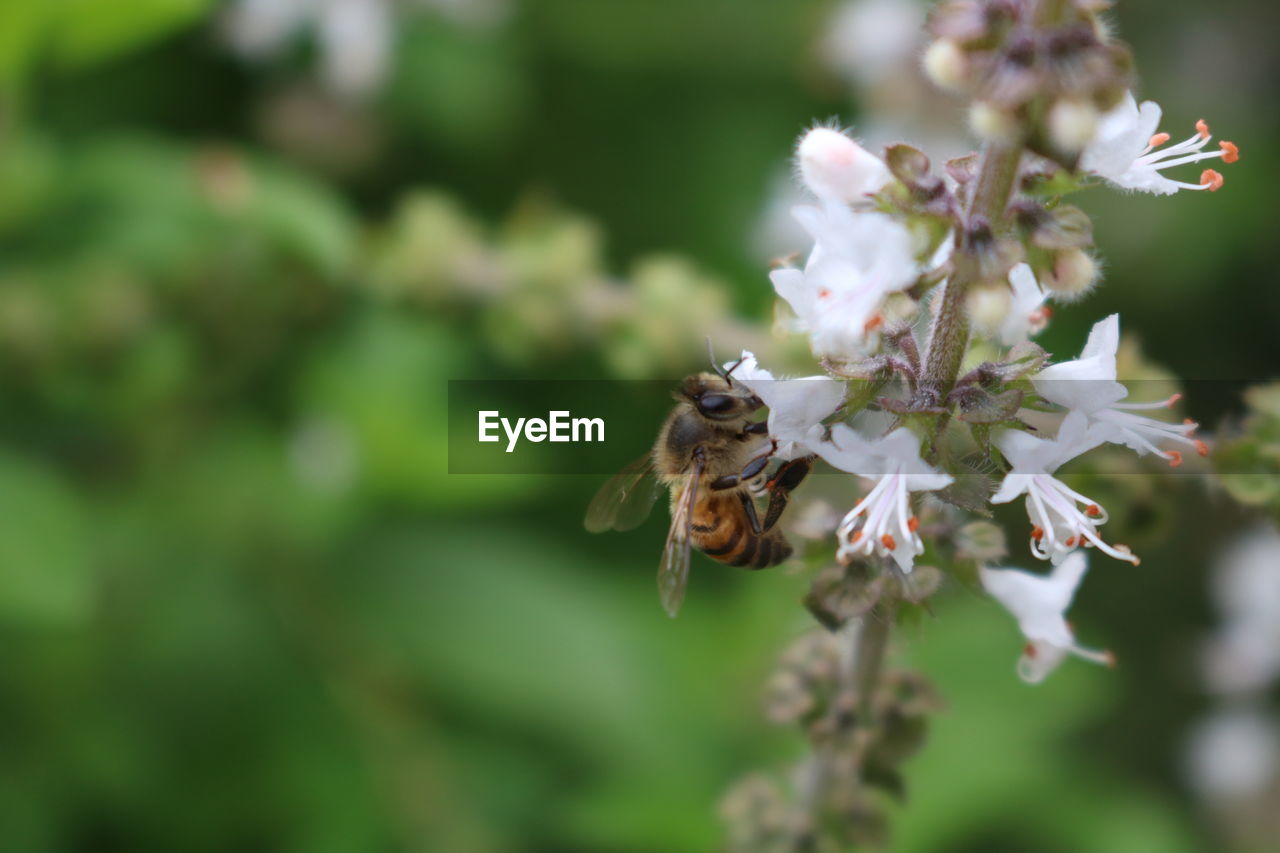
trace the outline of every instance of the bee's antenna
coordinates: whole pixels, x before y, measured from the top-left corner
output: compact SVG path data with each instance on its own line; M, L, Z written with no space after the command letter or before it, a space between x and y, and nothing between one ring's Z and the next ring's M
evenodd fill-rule
M727 370L721 367L714 353L714 348L710 336L707 336L706 341L709 360L714 371L732 387L732 380L730 375L738 366L741 362L741 359Z

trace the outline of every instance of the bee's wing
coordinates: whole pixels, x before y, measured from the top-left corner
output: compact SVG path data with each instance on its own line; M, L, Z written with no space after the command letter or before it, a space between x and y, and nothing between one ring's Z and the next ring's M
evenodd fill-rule
M669 616L675 618L685 595L691 556L691 539L690 532L699 483L703 468L702 458L695 458L690 472L672 504L672 514L671 525L662 556L657 579L661 603Z
M641 524L648 515L662 488L653 472L651 456L646 454L609 479L598 491L589 504L584 520L584 525L587 530L594 533L612 529L622 531L633 529Z

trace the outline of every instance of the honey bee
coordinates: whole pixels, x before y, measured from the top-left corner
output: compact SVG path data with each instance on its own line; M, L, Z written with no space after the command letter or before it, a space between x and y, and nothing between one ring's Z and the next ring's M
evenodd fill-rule
M764 403L747 388L732 381L731 370L687 376L674 396L678 403L664 422L652 451L604 483L588 507L584 525L589 531L628 530L638 526L646 517L664 486L669 490L671 522L658 573L660 599L669 616L675 616L685 595L692 547L720 562L753 570L775 566L789 557L793 549L777 525L792 492L809 473L812 456L785 462L768 478L765 471L777 445L767 434L767 423L751 420ZM758 517L755 498L768 494L768 502L763 521Z

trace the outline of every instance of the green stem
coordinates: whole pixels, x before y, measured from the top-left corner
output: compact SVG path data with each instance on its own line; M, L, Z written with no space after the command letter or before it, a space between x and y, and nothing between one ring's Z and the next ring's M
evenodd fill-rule
M965 303L969 288L977 281L980 264L966 243L962 230L955 235L956 246L953 258L953 273L945 286L929 338L922 388L933 398L933 404L939 404L952 387L958 374L968 344L969 326ZM1022 146L1016 142L989 142L984 146L965 219L968 224L983 218L997 234L1002 230L1003 220L1016 179Z
M879 678L893 620L892 601L886 607L883 601L864 616L858 632L851 676L851 682L858 705L859 714L864 718L869 714L872 698Z

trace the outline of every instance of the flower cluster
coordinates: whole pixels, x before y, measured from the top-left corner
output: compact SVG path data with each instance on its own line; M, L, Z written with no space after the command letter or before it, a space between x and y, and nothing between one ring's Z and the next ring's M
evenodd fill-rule
M1023 499L1029 523L1029 554L1052 567L1046 575L979 564L982 586L1014 614L1029 643L1018 670L1027 681L1039 681L1068 654L1101 662L1110 657L1078 647L1062 616L1085 572L1084 548L1136 566L1140 557L1104 535L1109 513L1099 500L1070 486L1058 469L1104 444L1123 446L1177 468L1188 453L1208 454L1195 423L1159 420L1146 410L1172 409L1180 397L1134 402L1116 372L1121 327L1117 314L1098 320L1078 358L1055 360L1031 341L1053 314L1047 302L1073 303L1096 284L1099 273L1088 216L1060 196L1100 183L1162 195L1182 189L1219 189L1224 178L1210 168L1194 183L1165 172L1210 159L1232 164L1240 153L1230 141L1211 148L1208 124L1198 121L1195 135L1175 145L1158 128L1161 108L1130 93L1127 51L1098 26L1086 4L1064 4L1058 22L1032 20L1031 4L957 1L936 10L929 26L937 38L924 60L934 79L974 95L976 109L999 113L1000 130L978 127L987 144L982 154L951 160L939 176L923 153L904 145L891 146L879 158L836 127L816 126L796 146L796 173L813 200L792 212L813 241L803 266L773 270L772 286L791 312L786 328L803 334L829 375L778 382L746 352L736 374L770 407L769 428L782 459L810 456L856 477L863 487L836 529L836 559L843 565L861 561L905 579L930 547L924 512L931 507L939 534L958 529L966 513ZM946 535L932 549L944 559Z
M1158 195L1222 188L1224 176L1213 168L1181 174L1195 164L1237 162L1238 146L1213 140L1206 121L1181 143L1159 130L1160 106L1133 96L1130 53L1096 16L1104 4L990 0L948 0L932 11L923 69L940 87L970 96L970 126L983 143L980 151L935 166L923 152L904 144L889 145L881 157L835 126L816 126L801 136L795 152L796 174L812 200L792 212L811 240L804 263L771 272L786 329L803 335L825 374L781 381L745 352L734 372L769 408L768 429L778 456L855 476L825 479L823 504L850 507L835 525L829 564L817 573L804 603L824 628L854 636L852 652L808 660L824 677L787 673L780 715L809 722L814 709L833 704L829 721L856 744L875 737L880 720L868 701L883 684L879 661L895 618L927 604L948 576L982 590L1011 613L1025 640L1015 671L1026 683L1039 683L1070 657L1111 666L1113 654L1081 645L1065 615L1087 571L1089 554L1138 567L1139 555L1108 532L1106 471L1085 486L1062 469L1108 444L1175 468L1210 451L1191 420L1160 419L1181 398L1133 399L1119 371L1120 317L1097 319L1078 358L1054 358L1033 340L1060 307L1074 306L1097 285L1101 274L1090 217L1065 196L1103 186ZM843 790L842 808L864 807L865 786L845 786L833 769L861 763L863 782L881 772L872 755L846 750L837 741L814 739L816 778L801 793L807 820L750 832L732 850L775 850L779 841L810 847L826 801ZM1019 499L1025 508L1028 551L1042 571L1007 567L1004 529L988 518Z

